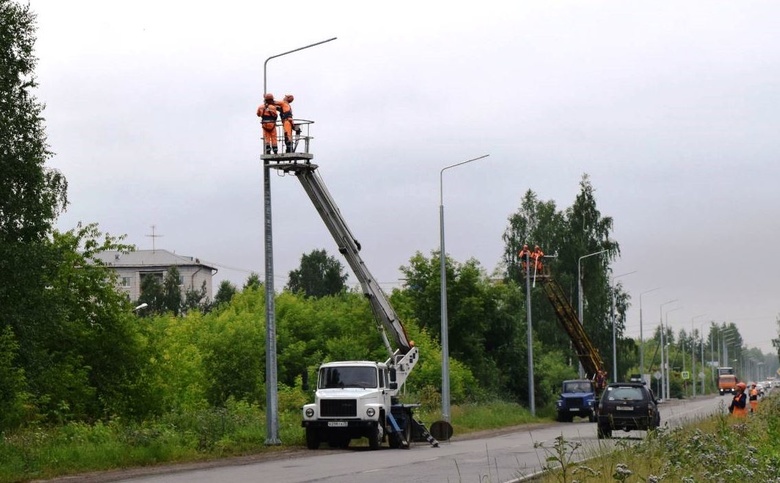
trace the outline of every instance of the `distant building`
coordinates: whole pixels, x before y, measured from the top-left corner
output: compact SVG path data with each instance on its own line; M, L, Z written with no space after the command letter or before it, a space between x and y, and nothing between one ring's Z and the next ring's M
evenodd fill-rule
M139 299L143 278L150 276L157 277L162 284L169 267L176 266L180 275L179 283L182 293L191 290L200 290L204 281L206 282L207 298L213 301L212 282L213 275L217 274L217 269L201 262L198 258L176 255L168 250L139 250L128 253L124 253L117 251L107 251L99 253L95 256L118 273L118 288L126 292L131 302Z

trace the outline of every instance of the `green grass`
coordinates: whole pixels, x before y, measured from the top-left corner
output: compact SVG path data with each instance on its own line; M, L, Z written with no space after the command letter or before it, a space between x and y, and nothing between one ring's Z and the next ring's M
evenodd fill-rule
M544 448L548 455L548 471L535 481L548 482L597 482L614 481L639 482L760 481L780 481L780 449L777 445L780 435L780 397L774 396L762 400L759 412L745 419L735 419L726 414L709 417L680 428L666 429L650 432L645 440L638 442L616 442L617 450L608 453L603 446L600 451L593 451L585 461L566 464L567 448L562 451L555 447Z
M203 410L186 414L171 414L154 421L134 424L118 420L90 425L82 423L70 423L63 426L44 428L32 428L3 435L0 441L0 482L15 482L50 478L87 472L170 463L201 461L225 457L276 451L289 447L305 447L300 411L284 411L279 413L279 435L282 445L267 445L266 415L253 405L231 402L227 408ZM520 405L504 402L495 402L481 405L452 406L451 419L456 435L476 431L516 425L539 420L532 418ZM440 417L440 413L419 412L417 417L429 424Z

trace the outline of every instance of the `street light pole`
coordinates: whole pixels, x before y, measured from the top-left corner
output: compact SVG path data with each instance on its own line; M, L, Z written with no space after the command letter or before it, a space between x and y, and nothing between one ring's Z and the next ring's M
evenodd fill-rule
M691 363L692 387L692 395L695 399L696 395L696 384L697 378L695 370L695 348L694 325L694 320L698 318L702 317L707 314L700 314L691 318L691 336L692 340L691 355Z
M702 340L700 357L702 365L702 374L704 367L704 342L702 336ZM705 393L705 377L701 377L701 394L704 395ZM708 322L705 321L700 324L700 334L703 334L703 325ZM708 333L708 338L710 343L711 353L710 360L712 356L712 340Z
M266 419L267 435L265 445L277 445L282 443L279 437L279 428L277 378L276 330L275 321L274 289L273 278L274 274L273 267L272 215L270 179L270 169L264 162L264 239L265 261L266 343ZM265 60L263 68L263 95L267 94L267 65L270 60L279 57L335 40L336 37L330 39L271 56Z
M526 306L527 328L527 372L529 408L532 416L535 416L535 402L534 379L533 350L532 319L531 294L531 276L530 267L532 263L530 257L526 262L525 278L526 282ZM522 259L521 264L522 267Z
M482 159L490 155L484 155L469 160L447 166L441 169L440 174L440 256L441 326L442 373L442 419L447 422L450 422L450 387L449 364L448 329L447 305L446 265L445 244L444 215L443 192L443 175L445 170L449 169Z
M667 400L671 398L670 393L670 378L671 374L670 370L669 351L667 348L666 357L666 375L665 379ZM668 319L668 314L671 312L682 309L682 307L676 307L667 311L665 315L666 327L669 328Z
M663 310L664 306L677 301L679 299L674 299L661 304L659 308L659 314L660 320L659 322L661 330L660 338L661 350L661 398L665 400L667 399L665 392L665 369L664 371L665 361L664 355L665 351L665 342Z
M577 270L578 292L578 316L580 324L584 327L583 310L583 292L581 272L581 263L583 259L593 256L601 254L609 250L605 249L597 252L592 253L579 257L578 261ZM581 361L578 368L579 377L584 379L584 371Z
M644 361L644 351L643 328L643 323L642 300L643 295L660 289L662 287L657 287L641 293L639 297L640 301L639 311L640 325L640 373L644 381L645 370Z
M618 381L617 359L616 342L616 307L615 309L616 301L615 288L614 281L618 278L638 272L636 270L612 277L611 289L612 293L611 301L612 333L612 348L613 370L613 381Z

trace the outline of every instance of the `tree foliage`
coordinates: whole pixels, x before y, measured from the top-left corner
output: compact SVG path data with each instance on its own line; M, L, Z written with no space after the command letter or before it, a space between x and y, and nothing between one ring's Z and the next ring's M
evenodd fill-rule
M233 297L237 294L238 290L234 284L227 280L223 280L220 284L216 294L212 305L215 308L223 307L229 304Z
M346 290L346 281L348 276L344 271L343 265L336 258L329 256L325 250L321 249L303 255L298 269L290 271L287 287L291 292L300 292L310 297L321 297L329 295L334 295Z
M597 207L594 189L587 174L582 176L580 190L571 206L561 211L553 201L541 201L533 191L527 190L518 210L509 217L509 224L503 235L505 245L503 257L506 278L525 287L526 279L517 254L523 244L540 245L547 256L545 263L552 275L567 295L575 311L580 306L577 275L581 276L583 298L582 302L584 326L591 340L599 351L607 367L611 367L612 323L612 304L613 294L616 301L615 323L618 336L623 334L625 323L625 315L630 299L620 286L613 283L610 264L619 254L619 244L610 237L613 227L613 218L603 216ZM558 324L557 317L542 290L538 288L532 291L531 304L536 336L545 347L571 354L570 341ZM569 357L574 365L578 362L575 358ZM604 254L592 255L603 250Z
M31 92L37 86L34 71L37 60L34 55L35 31L35 17L29 6L6 0L0 2L0 181L0 243L13 244L41 241L49 232L57 216L67 205L66 189L67 184L63 175L57 171L46 167L44 163L52 155L47 146L42 115L43 106Z
M481 383L483 389L491 393L499 393L514 385L512 371L503 369L514 367L518 344L518 313L513 309L519 305L519 292L515 285L495 284L476 260L472 259L461 265L446 257L449 350L450 356L464 363ZM441 335L441 295L440 258L435 251L429 259L418 252L410 260L410 264L400 268L407 282L406 293L416 319L420 321L421 327L436 337Z

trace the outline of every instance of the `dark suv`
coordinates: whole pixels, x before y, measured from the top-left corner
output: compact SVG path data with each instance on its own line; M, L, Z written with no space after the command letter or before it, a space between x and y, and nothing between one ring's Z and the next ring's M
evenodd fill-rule
M642 383L627 382L610 384L605 388L599 403L597 429L598 439L611 438L613 430L651 430L660 426L660 416L654 396L650 390Z

